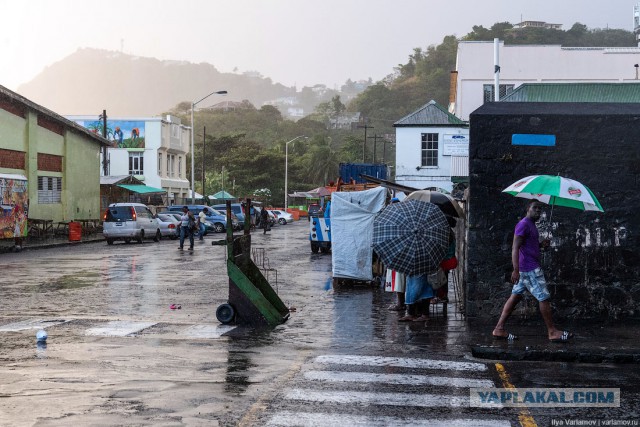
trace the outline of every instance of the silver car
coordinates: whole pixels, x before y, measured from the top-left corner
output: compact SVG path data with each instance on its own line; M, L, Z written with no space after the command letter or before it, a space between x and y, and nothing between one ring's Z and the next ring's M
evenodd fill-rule
M270 210L272 213L276 215L278 223L282 225L285 225L289 223L293 222L294 219L292 214L289 213L281 210Z
M140 243L146 238L151 238L156 242L160 240L162 236L158 222L154 215L146 205L138 203L112 203L105 212L103 219L103 234L108 244L112 245L115 240L122 240L127 243L134 239Z
M162 236L163 237L168 237L171 239L175 239L179 237L181 222L181 220L172 214L165 214L161 213L157 215L158 222Z

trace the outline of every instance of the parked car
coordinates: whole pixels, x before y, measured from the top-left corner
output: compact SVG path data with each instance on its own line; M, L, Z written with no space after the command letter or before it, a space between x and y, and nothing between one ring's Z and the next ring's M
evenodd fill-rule
M276 216L279 224L284 225L293 222L294 219L292 214L289 213L281 210L271 210Z
M168 215L173 217L176 218L179 224L177 224L177 230L176 234L178 238L180 235L181 217L182 215L175 212L169 211L163 211L158 214ZM216 231L214 226L215 225L210 222L206 220L205 219L204 225L205 223L205 231L204 235L211 233Z
M155 216L146 205L138 203L114 203L109 205L103 216L103 234L108 245L112 245L115 240L122 240L127 243L134 239L140 243L146 238L151 238L156 242L161 240L162 235L158 221Z
M206 214L205 220L210 223L209 227L205 221L205 235L210 227L216 232L221 233L225 231L227 226L226 216L220 212L206 205L186 205L196 218L205 208ZM181 214L184 205L174 205L169 207L167 211ZM238 221L232 218L232 228L237 229L239 225Z
M158 213L157 218L160 228L161 233L163 237L168 237L171 239L175 239L179 237L181 222L181 220L172 214L168 214Z
M244 225L245 217L242 205L241 203L232 203L231 206L232 215L236 215L239 224L237 228L234 227L234 229L241 229ZM220 212L224 215L226 215L226 204L218 204L211 207Z

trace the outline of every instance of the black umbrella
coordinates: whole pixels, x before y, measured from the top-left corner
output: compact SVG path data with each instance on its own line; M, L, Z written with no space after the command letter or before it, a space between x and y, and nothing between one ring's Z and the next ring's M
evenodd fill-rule
M449 237L450 229L444 213L434 204L416 200L408 200L403 202L389 205L374 219L373 242L373 248L387 267L408 275L416 275L436 272L440 263L445 256L449 245Z
M407 196L406 200L418 200L435 204L442 210L444 214L456 218L464 218L464 212L458 202L451 196L437 191L425 190L419 190L411 193Z

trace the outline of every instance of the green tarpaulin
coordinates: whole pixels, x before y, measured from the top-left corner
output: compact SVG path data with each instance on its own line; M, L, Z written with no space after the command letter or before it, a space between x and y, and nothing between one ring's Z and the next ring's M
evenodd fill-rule
M166 193L166 190L152 187L144 185L122 184L118 184L117 186L139 194L158 193Z

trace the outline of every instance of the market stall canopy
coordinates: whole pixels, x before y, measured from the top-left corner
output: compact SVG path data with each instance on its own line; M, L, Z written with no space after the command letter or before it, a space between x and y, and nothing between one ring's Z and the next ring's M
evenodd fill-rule
M195 199L203 199L204 196L201 194L197 192L195 192ZM190 190L188 190L188 197L186 198L192 198L192 191Z
M152 187L144 185L128 184L118 184L117 186L138 194L164 193L166 193L166 190Z
M327 188L323 187L319 187L312 190L305 192L296 192L292 194L289 195L289 197L295 197L314 198L318 198L330 195L331 193Z
M210 200L234 200L237 198L224 190L220 191L209 197Z

